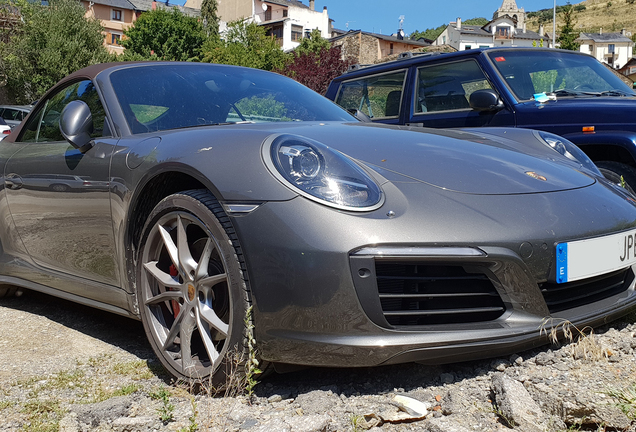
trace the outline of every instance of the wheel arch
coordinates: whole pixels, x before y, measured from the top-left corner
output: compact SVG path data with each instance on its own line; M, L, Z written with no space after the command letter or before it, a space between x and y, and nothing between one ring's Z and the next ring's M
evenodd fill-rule
M594 162L603 161L610 161L619 162L636 168L636 134L627 132L605 133L600 133L565 135L563 136L573 142L583 150Z
M128 207L128 216L124 239L125 261L129 292L134 295L135 291L135 264L136 256L145 224L152 211L159 202L168 196L180 192L196 189L205 189L218 199L220 195L219 191L201 174L190 170L174 169L169 171L159 171L150 173L139 183Z

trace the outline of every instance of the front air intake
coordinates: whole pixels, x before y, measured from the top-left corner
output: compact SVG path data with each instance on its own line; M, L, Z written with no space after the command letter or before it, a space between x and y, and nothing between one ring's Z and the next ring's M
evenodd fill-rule
M460 265L436 265L408 262L376 262L375 266L379 298L384 316L391 326L420 326L425 325L471 323L495 320L505 312L505 306L489 277L484 273L467 271Z

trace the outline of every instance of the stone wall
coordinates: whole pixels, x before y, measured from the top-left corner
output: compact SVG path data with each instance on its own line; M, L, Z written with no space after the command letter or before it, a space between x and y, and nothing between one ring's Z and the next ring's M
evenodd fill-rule
M353 58L354 63L363 64L372 64L378 61L380 54L378 39L372 36L361 34L363 33L353 33L334 42L335 47L340 45L343 59L348 58Z

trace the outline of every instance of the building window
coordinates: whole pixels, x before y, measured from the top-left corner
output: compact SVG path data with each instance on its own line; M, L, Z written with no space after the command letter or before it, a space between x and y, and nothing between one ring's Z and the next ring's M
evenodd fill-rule
M469 50L473 47L471 45L465 45L465 50Z
M113 45L121 45L121 34L113 33L111 33L111 39L110 44Z
M510 38L510 27L506 26L497 26L496 29L495 37L500 39L502 38L506 39Z
M265 12L265 21L270 21L272 18L272 14L271 7L268 7L266 11Z
M443 36L442 39L443 44L446 44L446 36Z
M591 53L593 50L593 46L591 43L589 46L589 52Z
M303 27L301 26L296 25L292 25L291 40L294 41L299 41L302 39L303 31Z
M287 9L283 9L282 14L283 18L289 17L288 16L288 11Z
M608 52L611 53L615 53L615 44L609 44L608 47Z
M121 10L113 9L112 12L111 16L111 20L116 21L122 21L122 12Z

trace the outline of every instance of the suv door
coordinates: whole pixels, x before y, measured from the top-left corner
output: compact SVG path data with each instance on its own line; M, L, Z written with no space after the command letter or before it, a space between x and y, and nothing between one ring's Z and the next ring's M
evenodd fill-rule
M471 108L470 103L470 96L477 90L495 90L475 58L470 58L449 62L430 64L417 67L410 118L408 123L420 125L425 127L446 128L492 126L515 126L515 117L508 107L495 111L478 111Z

